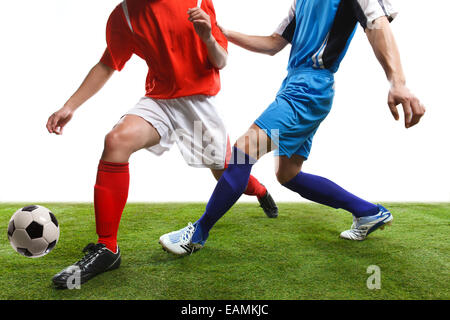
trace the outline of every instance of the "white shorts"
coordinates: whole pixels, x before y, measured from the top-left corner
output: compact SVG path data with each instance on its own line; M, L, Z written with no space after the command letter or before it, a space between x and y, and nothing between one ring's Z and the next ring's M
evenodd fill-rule
M229 153L229 144L228 137L225 126L216 109L215 102L215 98L202 95L184 97L173 99L154 99L146 97L142 98L134 108L126 113L130 115L136 115L142 118L151 124L158 132L161 138L159 144L146 149L157 155L161 155L170 149L175 142L188 165L200 168L223 169L225 164L226 158Z

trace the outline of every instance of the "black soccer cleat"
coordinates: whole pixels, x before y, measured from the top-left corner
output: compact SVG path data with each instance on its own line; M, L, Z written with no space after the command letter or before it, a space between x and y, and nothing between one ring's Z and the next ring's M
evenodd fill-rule
M268 217L270 218L274 218L278 217L278 208L275 202L269 192L267 191L265 195L262 197L257 199L259 200L260 206Z
M107 271L109 271L119 268L121 261L120 249L118 248L117 253L114 253L107 248L104 244L97 244L89 243L82 251L87 254L82 259L58 273L51 279L56 288L62 289L73 288L77 285L81 285L97 275Z

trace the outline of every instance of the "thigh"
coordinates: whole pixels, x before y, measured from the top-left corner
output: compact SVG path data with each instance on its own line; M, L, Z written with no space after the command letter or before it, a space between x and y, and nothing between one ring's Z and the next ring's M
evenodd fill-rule
M260 116L255 123L270 133L272 139L278 146L278 154L290 157L294 154L298 154L307 158L312 141L312 137L317 130L321 123L327 116L331 108L334 95L333 83L334 84L332 75L325 75L318 71L314 74L306 73L302 73L288 77L284 85L278 94L276 99Z
M216 180L219 180L225 170L226 169L211 169L211 172Z
M238 139L235 145L237 148L243 151L248 155L253 158L257 160L274 149L273 143L271 139L265 130L261 129L258 125L254 123L250 127L245 134Z
M255 122L259 126L266 131L277 146L277 154L290 157L295 153L317 127L320 123L320 120L310 117L308 113L314 113L313 106L306 106L299 102L295 101L279 96L261 115Z
M315 134L316 134L318 128L316 128L304 142L294 154L302 157L306 160L307 160L310 154L312 146L313 139Z
M123 117L116 125L108 135L112 137L116 144L120 145L125 148L134 151L153 146L159 143L160 139L160 136L158 132L149 122L138 116L128 114Z
M229 148L228 137L225 126L218 112L215 98L201 95L195 96L185 97L174 99L167 101L167 114L173 127L173 136L184 159L188 165L199 168L209 168L215 170L220 170L224 168L227 157L227 152Z
M125 114L137 116L143 119L155 129L159 135L159 141L157 144L151 143L147 143L146 149L156 155L159 156L171 149L174 142L173 135L173 127L172 122L169 116L170 107L167 103L167 100L155 99L144 97L130 110Z

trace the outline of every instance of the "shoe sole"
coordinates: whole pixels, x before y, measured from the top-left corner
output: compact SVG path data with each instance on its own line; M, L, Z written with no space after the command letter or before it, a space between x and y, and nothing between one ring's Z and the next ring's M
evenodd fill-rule
M380 227L375 228L374 230L367 234L366 235L363 239L352 239L340 236L341 239L349 240L354 241L362 241L366 240L368 235L371 233L372 233L377 230L386 230L384 229L388 226L392 226L393 222L393 218L392 214L391 214L387 222L383 223Z
M178 256L182 256L188 254L187 252L184 254L178 254L174 253L167 248L160 239L159 242L160 246L161 245L163 251L167 252L168 254L172 254Z
M272 214L273 213L268 213L263 209L264 212L268 218L273 219L277 218L278 217L278 213Z
M163 244L161 241L162 240L159 240L159 244L161 245L163 251L168 252L166 253L171 253Z
M380 229L378 230L383 230L388 226L392 226L393 222L393 217L391 213L388 219L387 217L387 219L382 221L384 223L381 226L377 227L369 233L365 236L367 237L370 233L372 233L377 230ZM384 221L388 220L387 221L387 222Z
M379 228L380 230L384 230L386 226L392 226L393 222L392 220L386 223L380 227Z
M161 245L163 251L168 252L166 253L172 254L177 256L181 256L190 255L196 252L202 248L194 248L194 250L193 251L189 253L190 252L184 251L182 254L178 254L171 251L165 246L161 240L159 240L159 244Z

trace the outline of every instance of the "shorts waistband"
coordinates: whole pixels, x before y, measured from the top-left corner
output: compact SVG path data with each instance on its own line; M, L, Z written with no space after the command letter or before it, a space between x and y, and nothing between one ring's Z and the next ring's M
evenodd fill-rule
M334 73L331 71L327 69L309 67L303 66L305 67L300 67L293 69L288 69L288 76L296 76L294 75L309 73L307 74L323 75L329 77L334 78Z

